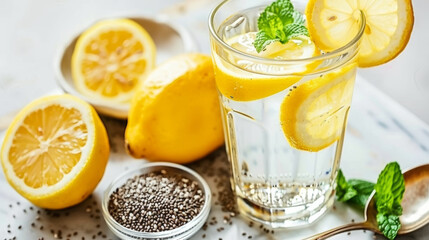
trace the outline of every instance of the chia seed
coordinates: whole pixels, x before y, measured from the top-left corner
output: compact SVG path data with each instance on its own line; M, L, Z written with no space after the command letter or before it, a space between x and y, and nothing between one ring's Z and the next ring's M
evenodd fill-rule
M125 184L118 188L110 195L108 205L108 210L110 214L118 223L127 228L142 232L159 232L171 230L179 227L187 223L200 213L205 201L203 192L197 182L177 174L170 174L165 170L161 170L136 176L127 180Z

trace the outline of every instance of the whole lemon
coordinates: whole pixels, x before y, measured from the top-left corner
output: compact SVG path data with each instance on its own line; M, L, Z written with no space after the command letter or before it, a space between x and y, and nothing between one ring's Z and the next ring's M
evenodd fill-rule
M187 163L203 157L223 144L224 140L218 95L215 84L213 66L210 57L202 54L184 54L172 58L152 71L132 99L128 122L125 133L126 149L133 157L159 161L167 161L179 163Z

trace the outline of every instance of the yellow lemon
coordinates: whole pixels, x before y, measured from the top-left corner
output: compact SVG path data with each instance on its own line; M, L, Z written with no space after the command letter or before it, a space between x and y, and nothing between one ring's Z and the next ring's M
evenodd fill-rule
M1 150L1 161L6 178L13 188L24 197L39 207L54 209L65 208L79 203L91 194L102 177L109 157L109 146L107 134L103 124L95 111L90 105L75 97L68 95L59 95L41 98L34 101L21 110L8 129Z
M155 65L155 46L153 41L149 34L139 24L127 19L111 19L98 22L86 30L79 38L73 53L72 60L72 74L75 85L78 91L88 97L107 102L129 102L136 89Z
M359 30L361 23L360 15L362 11L366 19L366 25L359 52L358 63L360 67L369 67L381 64L389 61L396 57L405 47L409 40L412 30L414 21L413 10L411 0L356 0L352 1L336 0L310 0L306 8L306 12L308 27L312 39L322 49L328 51L339 48L349 43Z
M297 149L315 152L320 150L330 145L338 140L344 127L351 101L356 71L356 63L352 63L338 70L307 81L293 89L284 99L281 105L280 116L280 121L285 135L291 146Z
M132 100L128 122L125 133L126 146L129 153L136 158L146 158L150 160L156 160L180 163L187 163L202 157L221 146L224 142L218 95L215 85L213 67L210 57L200 54L187 54L174 57L155 69L148 77Z

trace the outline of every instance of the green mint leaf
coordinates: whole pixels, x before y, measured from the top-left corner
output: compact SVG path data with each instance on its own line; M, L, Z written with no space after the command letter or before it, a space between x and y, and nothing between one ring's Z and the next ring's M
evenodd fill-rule
M354 198L350 199L350 202L362 208L364 208L365 207L369 197L374 189L375 184L367 181L355 179L350 179L348 182L349 186L350 185L356 190L357 194Z
M345 202L349 200L354 197L357 193L347 182L341 170L339 170L337 176L337 180L336 193L338 201Z
M362 208L364 208L367 202L369 197L374 189L375 184L367 181L355 179L351 179L347 182L352 188L356 190L357 193L356 196L351 199L350 198L350 202Z
M404 179L399 165L396 161L388 164L380 174L378 178L377 183L375 186L376 193L375 197L377 209L378 213L385 213L397 215L402 215L402 210L401 203L405 189L405 184Z
M276 32L277 30L282 28L283 26L283 24L280 18L276 15L268 15L264 16L263 21L259 21L263 15L261 13L261 17L258 20L258 27L260 31L264 31L266 35L267 36L271 39L275 39L276 37Z
M284 43L288 42L291 38L300 36L305 35L305 36L309 36L309 33L306 27L303 25L293 23L285 26L284 32L286 36L287 37L285 42L281 42Z
M299 12L295 11L294 13L293 11L293 23L303 25L305 24L305 19L303 14Z
M283 25L291 24L294 20L293 16L294 8L293 4L288 0L278 0L274 2L271 5L267 6L261 14L260 18L258 18L258 25L259 29L263 29L265 20L269 16L275 16L281 21Z
M337 197L341 197L345 194L347 187L348 189L348 184L345 177L344 176L342 170L340 169L337 174L336 181L337 182L336 191Z
M378 213L376 217L378 225L380 230L388 239L392 240L396 237L399 230L401 226L399 218L399 216L395 215L384 214Z
M305 23L305 17L299 12L295 11L293 6L290 0L278 0L266 7L264 11L260 15L258 19L258 26L259 30L254 45L257 52L263 51L267 45L275 41L279 41L284 44L288 42L291 38L303 35L309 36L308 31L304 25Z
M278 41L278 40L274 38L274 39L269 37L267 33L264 31L259 31L256 36L254 44L256 50L259 52L265 49L266 45L267 46L274 41Z
M347 182L341 170L339 170L337 177L337 185L336 190L337 200L341 202L348 202L358 206L364 208L368 199L374 188L374 184L363 180L351 179Z

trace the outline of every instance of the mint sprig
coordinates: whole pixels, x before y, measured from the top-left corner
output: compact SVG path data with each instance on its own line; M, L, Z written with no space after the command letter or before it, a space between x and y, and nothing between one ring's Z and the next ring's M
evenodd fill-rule
M386 237L392 240L396 237L401 226L399 216L402 215L402 210L401 203L405 189L405 181L399 165L397 162L388 163L379 176L376 184L362 180L356 179L351 179L347 181L340 169L337 175L337 185L336 190L337 200L343 202L351 203L360 207L364 207L372 191L375 189L376 193L374 196L377 210L377 215L376 217L379 229Z
M258 53L262 51L271 43L277 41L281 42L283 44L287 43L291 38L303 35L309 36L308 30L305 26L305 18L301 13L295 10L293 4L288 0L278 0L266 7L264 11L260 15L258 19L258 26L259 30L256 36L254 43L255 48Z
M376 193L375 197L377 210L377 221L379 228L387 238L391 239L395 238L399 230L401 225L399 220L399 216L402 215L402 208L401 203L405 189L405 182L399 164L396 162L392 162L387 165L381 173L378 178L377 182L375 186Z

